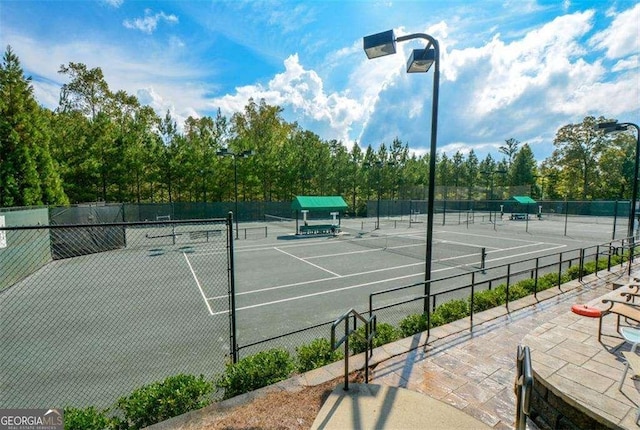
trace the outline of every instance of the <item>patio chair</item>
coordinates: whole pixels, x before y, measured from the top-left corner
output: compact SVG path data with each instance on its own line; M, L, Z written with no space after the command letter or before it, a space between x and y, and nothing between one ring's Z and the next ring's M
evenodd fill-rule
M598 341L601 341L603 320L606 315L615 314L617 318L616 321L616 331L620 334L620 319L624 317L626 321L630 320L640 325L640 305L629 301L623 301L612 299L603 299L601 303L609 303L609 307L607 309L603 309L599 320L598 337Z
M624 291L620 291L620 296L626 300L628 302L634 303L636 298L640 296L640 284L636 283L632 283L634 284L626 284L625 287L627 287Z
M621 352L626 361L625 365L625 369L619 384L618 390L622 392L622 388L626 377L629 370L631 368L633 373L632 377L640 376L640 356L637 355L634 350L627 352ZM640 417L640 405L636 411L636 418L635 422L637 426ZM634 348L638 344L634 344Z

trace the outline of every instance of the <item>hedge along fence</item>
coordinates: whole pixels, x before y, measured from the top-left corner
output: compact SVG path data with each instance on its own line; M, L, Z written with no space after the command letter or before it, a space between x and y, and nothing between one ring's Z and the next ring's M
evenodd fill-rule
M339 350L333 351L328 339L318 338L307 344L296 348L296 358L284 349L272 349L248 356L233 364L228 364L224 373L213 380L206 380L204 376L180 375L141 387L130 395L120 398L112 408L101 410L91 407L83 409L65 408L65 429L138 429L211 404L217 398L226 399L270 385L289 378L296 372L302 373L344 359L343 354ZM481 312L556 286L626 261L626 256L613 256L611 261L606 258L571 267L559 277L555 272L533 279L522 280L507 288L506 283L489 290L474 292L473 298L451 300L438 306L431 315L431 328L447 324L470 316L471 312ZM401 320L398 328L388 323L378 323L373 343L373 348L428 330L426 314L412 314ZM366 344L362 339L365 327L360 326L350 340L351 353L357 354L366 351Z

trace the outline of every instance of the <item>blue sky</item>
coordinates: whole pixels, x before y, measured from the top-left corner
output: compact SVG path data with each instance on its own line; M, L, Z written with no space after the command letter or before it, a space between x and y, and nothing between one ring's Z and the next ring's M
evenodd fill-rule
M441 66L437 149L452 156L457 150L502 158L497 150L509 137L530 144L538 161L551 155L555 133L562 125L581 122L586 115L604 116L627 122L640 122L640 1L597 1L471 0L385 1L155 1L113 0L58 1L0 0L0 44L13 46L27 76L32 76L36 97L42 105L55 109L65 77L57 73L61 65L74 61L101 68L111 89L128 91L163 115L168 109L180 125L189 116L215 115L218 108L227 116L243 109L250 97L283 107L284 118L318 134L323 139L338 139L350 148L354 144L378 146L397 137L419 155L429 151L433 74L406 74L404 70L410 50L425 47L421 40L398 44L398 54L368 61L362 49L362 36L394 28L396 36L412 33L427 33L439 40Z

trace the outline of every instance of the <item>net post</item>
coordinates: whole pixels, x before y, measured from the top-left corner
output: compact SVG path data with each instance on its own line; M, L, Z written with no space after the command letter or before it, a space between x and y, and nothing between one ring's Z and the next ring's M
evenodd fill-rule
M482 274L486 274L486 249L487 248L483 247L481 249L481 264Z

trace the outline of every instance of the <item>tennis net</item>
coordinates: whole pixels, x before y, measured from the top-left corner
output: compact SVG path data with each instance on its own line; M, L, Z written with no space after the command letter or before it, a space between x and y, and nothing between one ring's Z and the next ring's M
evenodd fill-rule
M278 216L266 214L265 213L264 218L265 223L268 225L270 230L272 229L285 231L289 233L296 233L296 219Z
M418 235L392 235L382 234L378 232L361 232L357 235L343 236L343 238L356 245L367 248L380 250L421 260L426 260L426 237L422 237ZM432 250L432 261L438 263L445 265L460 266L467 266L473 268L481 268L481 264L483 251L483 247L464 243L446 240L434 240Z

